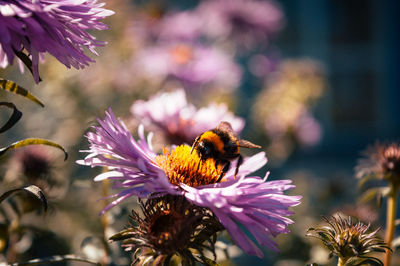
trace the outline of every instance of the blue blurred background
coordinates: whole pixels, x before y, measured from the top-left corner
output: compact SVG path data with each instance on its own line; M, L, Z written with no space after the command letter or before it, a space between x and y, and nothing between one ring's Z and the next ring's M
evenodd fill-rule
M277 43L283 54L288 57L309 56L323 62L326 68L329 86L327 94L318 106L317 114L326 130L320 149L325 154L354 157L359 150L378 139L395 139L399 138L400 115L400 106L397 101L400 97L398 68L399 70L399 37L397 33L399 29L398 17L395 11L399 5L392 1L354 1L280 1L287 19L287 23Z

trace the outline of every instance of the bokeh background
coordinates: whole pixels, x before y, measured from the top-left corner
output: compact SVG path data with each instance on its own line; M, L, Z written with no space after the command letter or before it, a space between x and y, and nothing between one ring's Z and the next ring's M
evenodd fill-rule
M115 265L126 265L130 255L120 249L118 243L103 245L104 237L124 228L131 208L137 206L134 198L101 218L98 214L105 204L100 198L111 194L108 184L93 183L92 179L100 170L79 166L74 162L85 155L78 151L88 147L84 135L109 106L135 132L136 127L145 120L130 109L137 100L147 101L157 93L170 92L183 88L188 102L198 108L207 107L213 102L224 105L231 112L246 122L240 136L263 146L269 161L259 175L271 170L270 179L292 179L297 187L291 194L303 196L302 204L294 209L295 224L291 226L292 234L277 237L281 253L265 250L265 259L250 257L231 245L225 235L220 261L224 265L303 265L314 261L325 266L333 263L318 242L305 236L307 228L319 225L321 215L330 215L338 211L358 218L374 227L384 226L384 206L359 202L360 192L353 171L362 150L378 141L398 141L400 134L399 32L398 5L393 1L351 0L347 1L306 0L259 1L264 12L260 15L257 8L245 6L247 1L233 1L237 6L227 1L140 1L115 0L106 2L106 7L117 12L104 21L111 28L107 31L93 33L100 39L109 42L105 47L99 48L95 63L83 70L70 70L49 56L39 67L43 82L35 86L29 73L21 75L16 65L0 71L1 76L14 81L35 93L46 105L44 109L19 97L0 91L0 96L17 104L24 114L21 122L0 137L2 145L29 137L48 138L62 145L69 151L69 158L65 163L60 152L47 147L19 149L0 158L2 185L4 190L29 182L44 187L49 199L50 211L44 216L32 210L22 199L16 203L21 216L10 209L2 210L3 222L18 218L21 230L15 235L17 261L52 255L74 253L97 259L109 253ZM148 120L146 131L155 131L155 149L175 142ZM29 166L45 173L45 178L27 177ZM9 255L7 246L1 246L3 262ZM400 263L395 255L394 262Z

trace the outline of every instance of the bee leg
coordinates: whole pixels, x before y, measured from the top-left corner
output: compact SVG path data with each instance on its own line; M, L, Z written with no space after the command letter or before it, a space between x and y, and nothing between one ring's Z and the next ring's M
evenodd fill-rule
M228 170L229 170L230 166L230 161L226 161L226 163L223 168L221 173L217 181L217 183L220 182L223 177Z
M220 160L215 160L215 168L217 169L219 164L222 163Z
M197 145L200 139L200 137L201 135L197 137L196 138L191 148L190 154L192 154L192 153L194 149Z
M234 177L236 180L236 176L237 176L240 165L243 163L243 158L239 153L238 160L236 166Z
M201 163L202 161L202 157L200 154L200 159L198 163L196 171L198 171Z

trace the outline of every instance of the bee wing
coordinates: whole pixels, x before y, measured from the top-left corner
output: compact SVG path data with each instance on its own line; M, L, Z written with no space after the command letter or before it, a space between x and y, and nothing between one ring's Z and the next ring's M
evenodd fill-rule
M262 147L251 142L246 140L240 140L242 139L238 140L238 144L240 147L251 148L260 148Z
M217 127L215 128L218 130L222 130L220 131L226 132L233 135L234 136L236 136L236 134L234 130L232 128L231 124L229 122L225 121L221 121Z
M226 132L232 136L233 136L236 138L237 138L237 134L236 133L232 128L232 127L230 123L226 121L222 121L217 127L216 129L219 130ZM261 148L261 146L255 144L249 141L245 140L238 139L238 146L248 148Z

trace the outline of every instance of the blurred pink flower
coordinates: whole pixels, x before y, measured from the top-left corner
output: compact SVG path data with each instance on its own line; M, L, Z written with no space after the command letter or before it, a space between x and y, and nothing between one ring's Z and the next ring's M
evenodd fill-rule
M251 56L247 64L248 68L251 73L252 74L258 78L264 78L266 77L274 71L276 70L279 65L280 61L281 60L277 54L272 53L267 56L263 54L256 54Z
M191 11L184 11L182 12L178 12L166 15L159 21L155 27L154 32L159 39L166 40L170 40L193 41L197 39L201 35L204 24L204 20L200 15L195 12Z
M319 143L321 139L322 135L322 129L318 121L314 118L312 114L308 112L305 108L300 108L301 111L291 120L285 120L281 117L277 115L269 117L265 120L264 127L268 135L273 141L285 137L289 133L293 135L295 142L302 146L313 146Z
M272 1L244 0L208 0L201 3L196 10L203 16L206 23L205 28L206 34L213 37L220 38L231 38L247 47L252 46L255 41L268 41L269 34L279 31L283 27L284 21L283 14L278 4Z
M167 136L172 143L180 144L187 143L191 144L196 137L203 132L216 127L222 121L227 121L231 124L233 129L238 133L243 129L245 123L243 119L235 116L232 112L229 111L227 105L212 103L209 106L198 109L193 105L187 102L185 91L181 88L172 92L161 92L153 96L148 101L138 100L131 107L131 112L134 118L139 120L147 126L152 126L161 131Z
M319 62L309 59L283 60L276 71L268 78L264 88L258 96L253 108L253 113L254 121L264 128L266 134L270 140L271 146L275 145L275 151L279 152L283 150L287 152L282 158L287 156L296 146L314 146L321 140L322 134L322 128L311 112L311 109L322 96L325 88L325 80L323 68ZM281 142L281 146L276 144ZM270 152L270 158L273 157Z
M217 86L229 91L237 87L240 83L242 72L240 66L235 63L230 55L216 48L206 47L200 45L189 43L159 43L157 46L149 47L142 50L133 58L133 72L137 76L142 78L163 80L171 78L179 81L188 87L198 87L206 85L212 85Z
M322 128L318 121L308 112L303 112L305 113L302 113L294 126L294 134L299 144L305 146L313 146L317 144L318 144L321 139L322 135Z

